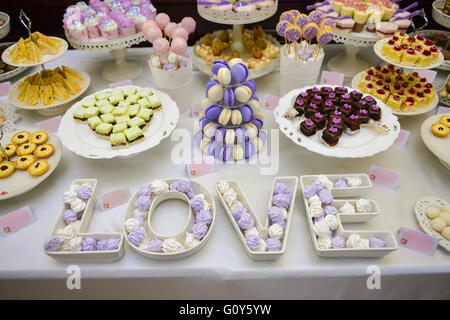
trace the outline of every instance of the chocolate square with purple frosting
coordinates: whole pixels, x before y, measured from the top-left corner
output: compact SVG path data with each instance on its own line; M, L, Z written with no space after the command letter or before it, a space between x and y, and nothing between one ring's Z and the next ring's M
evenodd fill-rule
M315 134L318 129L318 127L316 123L312 120L311 119L307 119L300 123L300 131L306 136L311 136Z
M329 127L322 131L322 138L325 143L330 146L334 146L337 145L342 134L342 131L335 127Z

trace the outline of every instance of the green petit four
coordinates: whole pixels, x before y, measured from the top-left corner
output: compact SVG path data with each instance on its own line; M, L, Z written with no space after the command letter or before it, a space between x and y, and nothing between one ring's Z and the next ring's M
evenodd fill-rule
M118 107L127 107L131 105L131 103L127 100L123 100L125 101L120 101L118 105Z
M154 109L161 107L161 102L159 98L155 95L151 96L147 98L150 104L150 107Z
M131 102L130 103L130 104L134 104L137 103L140 98L138 95L131 95L127 97L126 100L127 101Z
M118 116L126 114L127 110L127 108L125 107L117 107L113 109L112 113L114 116Z
M127 145L127 141L124 133L114 133L110 135L110 143L112 148L115 149L125 148L129 145Z
M149 122L153 114L153 110L151 109L147 109L143 108L138 112L137 117L139 117L146 121L147 122Z
M151 89L146 88L142 88L138 90L137 94L141 97L147 97L153 95L153 93Z
M131 127L131 128L126 129L124 133L126 137L128 142L132 144L144 139L145 138L143 133L141 129L138 127Z
M124 100L124 99L123 95L113 95L109 97L109 102L114 105L118 104L119 102Z
M142 118L136 117L133 118L127 121L127 124L131 127L132 127L136 126L141 128L141 129L145 127L146 125L146 123Z
M115 133L124 132L127 128L128 130L128 126L127 123L117 123L117 124L113 126L113 128L112 132Z
M108 104L100 108L99 109L100 113L103 114L107 114L112 112L114 108L112 105Z
M127 96L135 95L137 91L138 90L134 87L125 87L124 89L123 87L123 92L124 96L125 96L129 97Z
M128 109L127 114L131 117L133 117L137 115L140 109L140 108L139 104L135 104L128 107Z
M100 116L101 120L106 123L115 123L115 117L111 114L104 114Z
M88 118L96 116L99 114L99 109L96 107L88 107L90 108L85 108L85 114L86 118Z
M113 125L109 123L101 123L96 127L95 131L96 135L102 138L107 139L108 139L113 127Z
M79 107L79 108L75 110L73 114L73 118L77 121L83 122L86 121L87 118L85 114L86 108L82 107Z
M116 116L115 119L115 123L118 124L123 123L127 123L130 118L128 115L122 115L120 116Z
M111 89L110 95L113 96L121 96L123 95L123 91L122 88L116 88L112 90Z
M107 100L109 99L105 99L97 101L95 105L100 108L101 107L108 105L110 105L109 101Z
M90 107L94 107L96 104L96 100L93 98L86 98L82 100L81 105L81 106L86 108Z
M96 127L101 123L102 123L102 120L97 116L93 117L92 117L88 119L88 123L91 128L91 129L95 130Z
M99 100L107 99L109 95L107 92L103 91L104 92L100 92L96 94L95 95L96 100L100 101Z
M148 108L150 107L150 103L148 99L146 98L142 98L138 100L138 102L142 109L143 108Z

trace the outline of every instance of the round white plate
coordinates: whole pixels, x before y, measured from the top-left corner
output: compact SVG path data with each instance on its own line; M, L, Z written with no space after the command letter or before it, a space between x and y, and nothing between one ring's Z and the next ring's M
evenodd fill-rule
M55 149L54 153L50 158L46 159L49 164L49 170L41 176L36 177L31 175L25 170L16 170L12 175L7 178L0 179L0 201L21 195L31 190L47 179L57 167L62 157L62 146L60 140L54 135L48 132L49 137L47 143L52 144ZM1 141L3 146L10 143L10 139L15 133L10 132L6 134Z
M21 109L32 110L38 111L41 110L50 109L58 107L69 104L75 100L83 94L88 88L90 84L90 79L89 75L85 72L80 70L74 70L85 80L80 86L82 90L78 93L72 96L68 99L63 101L57 100L54 104L50 105L43 105L40 101L38 104L30 106L25 104L25 103L17 100L19 93L19 86L28 76L21 79L14 84L11 88L8 93L8 101L13 105Z
M445 80L436 87L438 95L439 95L439 99L440 103L447 105L445 106L450 106L450 97L444 97L440 95L440 93L444 87L445 87L450 80L450 72L449 74Z
M9 56L10 51L11 51L14 46L11 46L4 51L2 55L2 60L6 63L10 65L21 67L28 67L41 65L51 61L59 57L64 54L67 50L68 48L68 44L64 39L57 37L50 37L61 41L61 46L57 54L46 55L42 55L40 61L35 63L23 63L19 64L13 63L11 58Z
M438 232L434 230L431 226L431 220L426 216L426 211L430 206L434 206L441 207L447 203L447 202L437 197L426 196L420 199L416 202L414 209L417 220L422 230L427 234L433 237L440 239L439 245L444 248L448 251L450 251L450 241L446 239Z
M382 49L385 42L389 41L390 38L386 38L380 40L375 44L374 49L375 52L378 57L384 61L395 66L402 68L418 70L426 70L436 68L440 66L441 66L444 61L444 57L441 51L439 51L439 56L437 60L433 63L427 66L422 66L408 65L395 63L391 61L386 57L382 54Z
M21 73L27 69L27 67L16 67L16 68L8 72L1 74L0 75L0 81L3 81L11 78ZM13 42L3 42L5 43L0 43L0 47L10 45L15 43Z
M437 33L439 34L443 34L447 36L447 39L450 39L450 33L449 31L433 30L421 30L417 32L417 36L418 35L430 36ZM444 60L443 64L438 67L435 68L438 69L446 71L450 71L450 60L445 60L445 57Z
M413 116L423 114L431 111L436 108L437 104L438 106L439 100L438 94L435 90L435 94L432 101L427 105L416 109L412 111L405 111L395 110L391 109L391 111L394 115L401 116ZM357 87L365 71L363 71L359 73L352 79L352 84L351 82L352 87L359 90Z
M266 75L270 73L276 69L279 66L280 54L270 62L270 63L264 66L257 68L253 68L249 69L249 75L248 79L256 79ZM193 52L193 58L195 65L202 73L212 76L211 67L206 61L195 53L195 46L199 45L199 44L203 43L203 37L198 41L197 41L194 47ZM266 39L274 45L280 48L280 44L275 38L270 35L266 35ZM217 30L212 33L213 38L217 38L223 30ZM230 33L232 33L232 30L226 30ZM247 29L246 31L251 31Z
M0 12L0 19L4 21L5 23L1 26L0 27L0 39L4 38L10 31L10 19L9 15L4 12Z
M124 158L129 157L150 149L158 145L164 138L168 137L176 126L179 116L179 110L175 102L171 99L169 95L155 89L151 88L154 94L158 96L162 103L162 109L154 113L153 117L148 127L144 132L145 137L144 141L135 144L126 149L112 150L109 140L103 139L96 136L87 123L82 123L78 122L73 119L73 114L76 109L81 106L81 102L75 103L63 116L59 129L59 135L63 145L71 151L82 157L93 159L110 159L118 157ZM113 89L106 89L98 92L108 92ZM94 97L97 92L87 97ZM132 86L138 89L141 88L137 86Z
M293 106L293 102L299 93L313 87L314 86L309 86L293 90L284 96L279 100L279 104L275 110L275 120L279 125L282 132L295 143L311 151L328 157L347 158L360 158L372 156L389 148L394 142L400 131L400 125L396 116L391 113L391 109L378 99L374 97L378 105L382 111L382 116L378 124L386 127L390 130L385 134L376 129L367 127L362 127L360 132L354 135L348 135L344 133L335 147L331 147L325 144L321 141L319 132L312 136L307 137L299 131L300 117L290 121L284 117L289 108ZM324 85L315 85L319 88L324 87ZM369 96L365 94L362 96Z
M431 125L434 123L438 123L441 116L446 115L450 116L450 112L446 114L437 114L432 116L428 118L422 123L421 130L421 136L424 143L427 147L440 161L446 163L448 167L450 164L450 135L446 137L438 137L432 134L431 129Z

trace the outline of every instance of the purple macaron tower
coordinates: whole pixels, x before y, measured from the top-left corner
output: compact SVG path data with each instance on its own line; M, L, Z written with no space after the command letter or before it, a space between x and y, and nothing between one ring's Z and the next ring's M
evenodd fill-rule
M263 117L256 91L256 85L254 81L248 79L249 73L248 68L241 59L237 58L228 61L216 60L211 68L212 78L206 85L205 99L201 102L202 110L195 136L195 142L201 148L203 153L210 155L224 162L249 159L262 150L267 136L263 126Z

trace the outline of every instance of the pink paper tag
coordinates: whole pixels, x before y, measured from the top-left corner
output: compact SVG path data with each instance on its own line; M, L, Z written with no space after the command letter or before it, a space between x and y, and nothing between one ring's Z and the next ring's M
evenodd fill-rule
M193 163L189 164L186 165L187 172L189 177L192 178L212 173L216 170L214 158L212 156L208 156L204 158L203 159L194 161Z
M112 83L109 85L112 89L123 86L127 86L132 85L132 81L130 80L122 80L124 81L120 81L118 82Z
M437 111L437 114L450 113L450 107L439 107Z
M195 103L197 104L192 104L191 107L191 111L192 117L198 117L200 115L201 109L201 104L199 103Z
M319 83L323 84L339 86L342 86L343 84L345 75L342 73L333 72L327 71L322 71L321 82Z
M372 165L370 169L369 176L373 183L377 184L384 187L392 189L397 189L401 179L401 175L386 169L373 165Z
M436 250L438 246L440 239L435 238L419 231L413 230L403 227L397 231L397 239L399 246L422 253L427 255L432 256Z
M426 78L429 83L433 82L437 74L437 72L432 70L415 70L419 75L422 78Z
M106 211L110 209L112 209L128 202L130 196L129 189L127 188L121 188L119 189L113 190L113 191L101 194L98 198L98 200L100 207L102 211Z
M401 129L397 139L394 142L394 144L402 147L405 147L407 143L410 133L410 131L402 129Z
M8 94L8 92L11 86L11 82L7 81L8 82L4 82L0 83L0 97L7 96Z
M263 109L269 110L273 110L277 107L279 102L279 96L265 95L263 105L260 107Z
M6 215L0 218L0 234L4 237L12 234L33 223L37 220L36 219L30 207L26 206L21 208Z
M57 116L52 118L36 123L36 127L40 129L40 130L44 130L53 133L57 133L59 128L60 123L62 118L62 116Z

